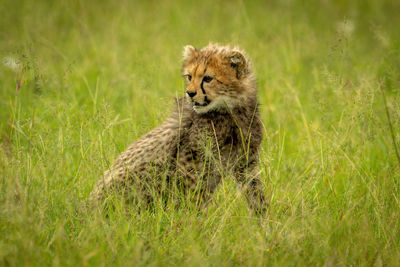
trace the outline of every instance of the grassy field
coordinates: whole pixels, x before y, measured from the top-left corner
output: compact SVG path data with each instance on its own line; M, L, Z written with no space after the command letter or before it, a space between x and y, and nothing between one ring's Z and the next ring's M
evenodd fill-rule
M0 220L0 266L42 265L164 265L229 266L235 265L300 266L374 265L397 266L400 262L400 163L395 148L400 149L400 2L394 0L336 1L179 1L21 1L5 0L0 3ZM225 180L207 209L198 210L191 202L179 207L170 204L139 212L137 207L120 205L107 216L98 211L86 212L79 208L101 175L126 146L167 118L174 95L183 95L185 88L180 72L182 47L188 43L201 48L210 42L238 45L245 49L253 60L258 79L262 118L266 131L260 163L270 208L263 217L255 217L248 209L244 198L230 179Z

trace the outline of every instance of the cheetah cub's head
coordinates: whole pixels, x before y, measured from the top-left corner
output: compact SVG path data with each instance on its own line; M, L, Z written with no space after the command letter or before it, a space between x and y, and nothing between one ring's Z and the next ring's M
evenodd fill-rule
M215 44L211 44L199 50L189 45L184 47L183 58L183 75L187 84L186 97L192 104L194 110L198 113L206 113L210 111L228 112L232 109L248 103L248 101L254 101L256 97L256 91L255 78L253 74L250 61L246 56L244 52L236 48L231 48L227 46L220 46Z

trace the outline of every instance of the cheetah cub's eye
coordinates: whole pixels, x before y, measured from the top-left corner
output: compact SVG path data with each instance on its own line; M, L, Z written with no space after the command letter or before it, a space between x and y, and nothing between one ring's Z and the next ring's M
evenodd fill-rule
M188 80L186 81L190 82L192 78L192 76L190 74L187 74L183 76Z
M209 76L204 76L203 79L204 82L208 83L212 81L213 79L213 77Z

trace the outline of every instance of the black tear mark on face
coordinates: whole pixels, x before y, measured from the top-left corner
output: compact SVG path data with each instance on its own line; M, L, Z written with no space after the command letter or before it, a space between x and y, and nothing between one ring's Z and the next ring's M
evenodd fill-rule
M206 95L206 91L204 89L204 80L202 80L201 85L201 89L204 95Z

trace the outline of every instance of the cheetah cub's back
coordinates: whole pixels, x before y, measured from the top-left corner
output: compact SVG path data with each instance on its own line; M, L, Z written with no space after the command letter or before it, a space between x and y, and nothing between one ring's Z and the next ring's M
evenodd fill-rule
M177 99L171 116L162 124L138 140L119 156L110 169L105 172L104 177L100 180L90 196L91 203L97 204L106 200L109 190L130 196L136 202L151 203L155 192L169 188L174 180L184 192L191 191L205 201L211 196L224 176L232 176L242 188L250 206L258 213L265 209L264 192L257 167L259 150L263 135L261 121L259 117L256 82L251 63L243 51L236 48L211 44L201 49L185 46L183 56L183 75L187 86L185 96Z

